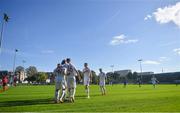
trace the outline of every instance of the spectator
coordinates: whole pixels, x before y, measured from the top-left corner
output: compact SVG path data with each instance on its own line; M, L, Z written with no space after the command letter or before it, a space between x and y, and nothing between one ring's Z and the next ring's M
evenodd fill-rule
M17 84L16 85L17 81L17 76L14 76L14 81L13 79L14 83L15 88Z
M7 75L3 75L2 81L3 87L3 91L7 90L8 87L7 86L8 80Z

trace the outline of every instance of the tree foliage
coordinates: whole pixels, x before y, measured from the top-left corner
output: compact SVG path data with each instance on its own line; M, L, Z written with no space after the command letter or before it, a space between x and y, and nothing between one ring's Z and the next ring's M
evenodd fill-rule
M44 72L38 72L36 75L36 81L40 83L45 83L46 79L48 78L48 74Z
M36 67L34 66L29 66L26 70L27 75L28 77L33 76L35 76L37 73L38 72Z
M21 72L26 71L23 69L25 68L21 66L17 66L15 70L15 72Z
M98 82L98 77L95 71L92 70L91 72L92 74L92 82L93 84L97 84Z
M36 80L36 76L38 72L35 66L30 66L26 69L27 79L25 79L29 82L35 82Z

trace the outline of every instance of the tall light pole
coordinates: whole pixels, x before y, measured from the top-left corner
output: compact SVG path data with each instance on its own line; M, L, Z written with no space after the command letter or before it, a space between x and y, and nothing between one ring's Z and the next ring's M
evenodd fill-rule
M0 37L0 52L1 54L2 45L3 35L4 27L4 23L9 21L9 18L7 14L5 13L4 12L4 16L2 20L2 23Z
M23 65L27 62L24 60L22 60L23 66L25 70L25 65Z
M142 80L142 61L144 60L140 59L138 61L140 65L140 68L141 78Z
M112 73L114 73L114 65L109 66L112 68Z
M110 74L109 84L113 85L113 81L114 73L114 65L110 65L110 66L112 69L112 77Z
M16 54L18 51L16 48L15 51L13 63L13 75L15 75L15 70L16 58Z
M162 66L162 73L164 73L164 68Z
M8 22L9 18L6 13L4 13L4 17L2 19L2 23L0 37L0 53L1 55L2 47L2 43L3 37L4 23L7 22Z
M24 60L22 60L24 71L23 82L26 77L26 72L25 65L23 65L27 62Z

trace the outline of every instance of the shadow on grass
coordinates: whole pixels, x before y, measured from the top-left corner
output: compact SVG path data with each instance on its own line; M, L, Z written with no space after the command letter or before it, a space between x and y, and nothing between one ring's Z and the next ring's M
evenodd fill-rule
M46 99L40 99L26 100L22 100L10 101L6 101L0 102L0 107L6 107L21 106L35 105L50 104L54 104L54 100L52 98L48 98ZM86 99L86 95L79 95L75 97L77 98L75 99ZM101 96L99 95L92 95L93 97L97 96ZM65 101L65 103L70 103L66 101Z
M40 99L26 100L22 100L12 101L8 101L0 102L0 107L5 107L20 106L26 106L31 105L46 104L52 104L55 102L51 99L53 98L49 98L47 99Z
M80 95L74 96L77 98L86 98L88 96L84 94L85 95ZM99 94L92 94L94 95L89 95L92 97L102 96Z
M87 95L78 95L74 97L76 98L74 99L78 100L83 99L87 99ZM89 96L91 97L89 98L97 97L98 96L102 96L98 94L94 94Z

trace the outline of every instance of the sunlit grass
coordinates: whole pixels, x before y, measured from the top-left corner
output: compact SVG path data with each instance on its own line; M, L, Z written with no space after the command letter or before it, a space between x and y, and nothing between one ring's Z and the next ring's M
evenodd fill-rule
M85 112L83 111L92 112L109 112L113 111L118 112L176 112L180 111L180 86L170 85L159 85L155 88L152 87L152 85L144 85L140 88L136 85L128 85L126 89L121 85L106 86L107 90L107 95L102 97L99 88L97 85L90 85L90 99L87 99L84 90L84 86L80 85L77 86L77 90L75 103L68 103L68 102L61 104L53 104L54 90L54 85L48 86L20 86L11 88L5 92L0 93L0 111L2 112L6 111L27 112L37 111L50 112L66 111L73 112Z

